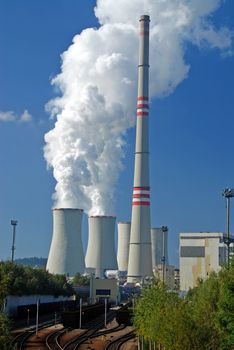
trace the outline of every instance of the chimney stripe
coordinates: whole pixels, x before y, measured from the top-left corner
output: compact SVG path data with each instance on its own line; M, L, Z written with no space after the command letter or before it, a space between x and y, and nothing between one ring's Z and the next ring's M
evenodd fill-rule
M135 194L135 192L132 197L135 198L150 198L150 195L148 194L141 194L143 193L139 194Z
M144 112L141 111L137 112L137 114L138 118L140 116L147 116L150 114L148 112Z
M150 202L145 202L141 201L143 202L132 202L132 206L150 206Z
M134 190L150 190L150 187L148 186L140 186L142 187L139 186L137 187L133 187Z
M142 100L147 101L150 99L146 96L140 96L136 99L139 101L144 101Z

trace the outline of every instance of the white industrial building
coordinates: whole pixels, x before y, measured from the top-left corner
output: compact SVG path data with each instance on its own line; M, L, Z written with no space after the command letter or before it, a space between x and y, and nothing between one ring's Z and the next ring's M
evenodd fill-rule
M74 276L76 272L84 273L85 268L83 248L82 244L81 235L81 229L83 210L81 209L59 208L53 210L53 233L52 240L48 257L47 265L46 269L51 273L56 274L64 274L68 276Z
M114 278L112 279L104 279L96 278L95 279L93 275L91 275L90 284L90 302L93 303L97 302L103 299L107 299L110 302L118 304L120 298L119 293L119 287L118 280Z
M227 250L225 242L225 237L224 233L220 232L199 232L197 233L181 233L180 236L180 290L187 291L197 285L198 279L205 279L209 276L212 271L216 272L220 270L221 266L226 262Z

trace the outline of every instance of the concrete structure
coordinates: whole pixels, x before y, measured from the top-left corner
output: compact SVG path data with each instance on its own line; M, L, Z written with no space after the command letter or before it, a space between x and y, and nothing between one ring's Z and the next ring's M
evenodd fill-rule
M110 302L118 304L120 298L119 295L119 288L117 279L103 279L95 278L91 275L90 286L90 303L94 303L102 299L107 298Z
M131 230L129 251L128 274L127 283L133 283L142 282L148 276L152 276L152 254L151 250L150 223L150 198L149 175L149 162L148 127L149 103L149 55L149 27L150 17L145 15L140 17L140 35L139 54L138 77L137 119L136 128L135 162L134 177L134 186L133 190L132 211Z
M118 270L121 271L127 271L128 267L129 248L130 236L131 223L129 222L119 222L118 225L118 247L117 254Z
M166 226L163 226L159 228L152 228L151 230L151 234L152 254L152 264L153 268L157 265L162 264L164 261L166 265L169 265L168 254L168 230Z
M174 290L175 288L175 266L173 265L169 265L159 264L155 266L153 270L155 277L159 278L160 280L166 284L166 285L170 290ZM164 268L164 272L163 270Z
M227 251L225 243L225 235L220 232L200 232L196 233L180 233L180 288L182 291L186 291L196 286L199 278L206 279L212 271L219 271L221 267L226 261L226 255Z
M68 276L74 276L76 272L83 273L85 268L83 249L81 238L81 229L83 210L81 209L76 209L60 208L53 210L53 235L46 268L50 273L57 274L65 274Z
M117 263L115 247L115 222L116 218L112 216L90 216L88 220L89 232L88 245L85 260L87 273L95 273L96 277L103 278L105 270L117 270Z

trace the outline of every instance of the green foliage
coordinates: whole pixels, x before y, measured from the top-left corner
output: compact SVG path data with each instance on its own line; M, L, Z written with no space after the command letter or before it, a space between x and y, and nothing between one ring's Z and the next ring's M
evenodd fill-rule
M167 349L173 350L190 349L191 338L190 329L192 325L188 329L187 325L192 323L184 301L180 299L176 293L168 293L164 285L160 281L155 281L153 285L150 287L143 289L142 293L137 302L135 310L134 322L138 335L144 336L147 341L152 340L158 344L162 345Z
M143 336L146 341L153 341L157 344L161 344L166 350L228 350L234 349L234 260L229 267L224 267L219 274L212 273L206 281L201 280L196 288L190 290L185 300L180 299L177 294L168 292L163 284L156 280L151 287L144 288L141 295L136 302L134 317L134 322L138 335Z
M10 341L11 343L10 330L10 324L9 320L5 314L0 313L0 349L3 350L10 350L11 348Z
M43 269L34 269L30 267L26 267L9 262L0 262L0 301L8 295L22 295L39 294L44 295L49 294L57 296L60 295L68 296L74 294L72 286L67 283L65 275L53 275L49 273Z
M212 273L208 279L204 282L200 281L197 287L193 289L191 293L187 297L189 304L190 313L193 320L195 326L193 330L194 337L196 337L198 345L204 349L218 349L220 342L220 335L216 325L215 319L217 311L217 302L219 298L219 279L218 274Z
M34 269L30 267L26 267L9 262L0 262L0 310L3 309L4 300L7 295L25 295L38 294L43 295L50 294L56 296L62 295L67 296L74 294L74 291L71 285L67 283L65 275L53 275L42 269ZM10 341L10 326L9 321L6 315L0 312L0 350L11 350Z
M222 350L227 350L234 349L234 260L233 258L228 269L227 265L219 274L220 290L220 297L217 303L218 311L216 317L217 325L220 332L222 336L221 347Z
M90 277L88 276L84 276L79 273L76 273L73 279L72 280L72 285L75 286L84 286L89 285L90 279Z

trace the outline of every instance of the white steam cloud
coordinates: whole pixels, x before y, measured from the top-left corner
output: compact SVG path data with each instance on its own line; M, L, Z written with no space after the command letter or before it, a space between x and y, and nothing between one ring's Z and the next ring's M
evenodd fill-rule
M117 0L99 0L95 9L95 13L100 23L99 29L90 28L75 36L72 45L62 55L62 62L61 73L53 79L52 84L59 88L61 95L48 103L48 109L56 120L54 128L45 135L45 157L49 166L53 167L53 173L57 183L54 195L55 205L61 207L73 207L84 208L87 213L94 215L113 214L114 190L122 165L125 144L124 137L128 128L134 126L137 83L138 45L138 18L143 14L149 14L151 18L150 53L150 96L162 97L169 94L188 76L189 66L184 60L186 42L191 42L195 45L217 48L230 54L232 43L232 34L226 27L217 29L212 25L211 18L212 13L220 6L220 1L216 0Z

